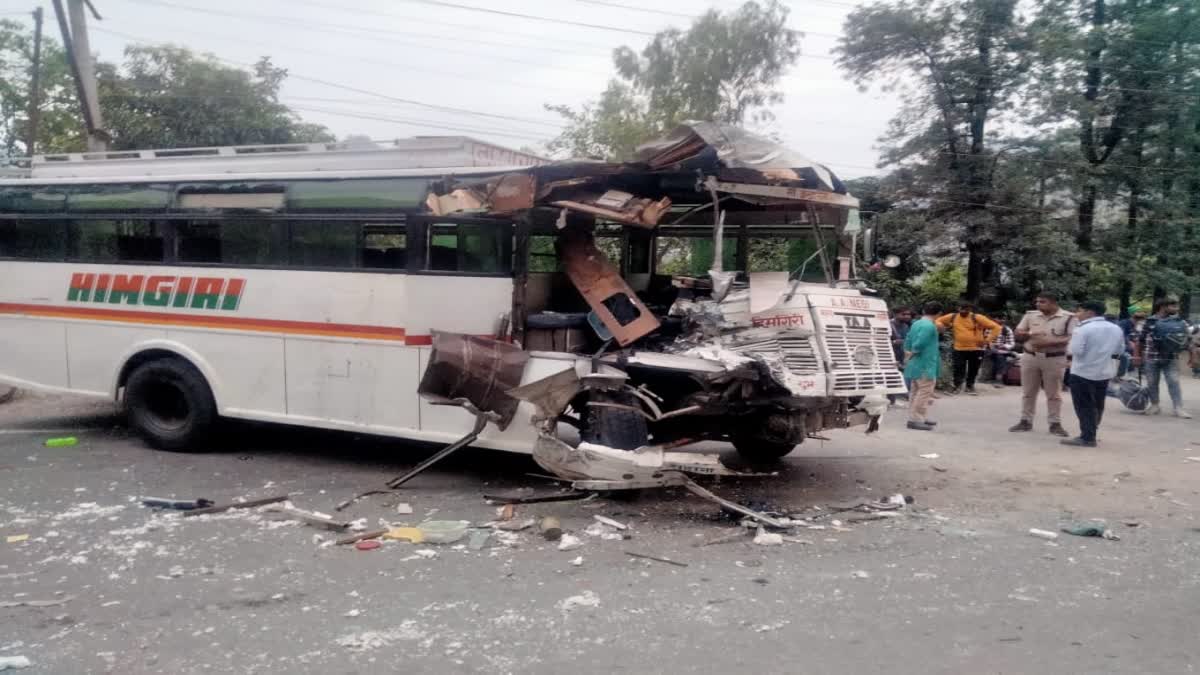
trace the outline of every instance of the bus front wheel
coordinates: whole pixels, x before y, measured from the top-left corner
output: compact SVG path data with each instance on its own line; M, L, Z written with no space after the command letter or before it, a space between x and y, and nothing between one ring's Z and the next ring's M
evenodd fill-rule
M204 445L217 421L217 409L212 393L202 374L188 362L179 358L161 358L139 365L129 376L125 389L125 401L131 426L153 447L163 450L181 452L205 451Z

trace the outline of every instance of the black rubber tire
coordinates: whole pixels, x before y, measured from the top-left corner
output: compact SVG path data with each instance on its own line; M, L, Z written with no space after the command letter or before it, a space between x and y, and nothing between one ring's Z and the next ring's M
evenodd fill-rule
M742 458L753 463L764 464L777 462L792 452L798 446L794 444L749 438L735 438L730 441L735 449Z
M177 452L201 452L211 449L206 444L218 421L217 407L210 388L202 374L188 362L180 358L161 358L137 366L126 381L124 398L130 425L153 447L161 450Z
M644 416L634 411L602 406L588 406L581 435L583 441L624 450L634 450L647 444L649 439L647 420ZM631 396L618 396L605 400L626 405L636 405Z

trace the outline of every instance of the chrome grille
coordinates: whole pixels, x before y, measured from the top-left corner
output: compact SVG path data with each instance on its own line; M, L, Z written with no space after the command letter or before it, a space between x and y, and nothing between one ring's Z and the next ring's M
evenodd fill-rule
M883 388L904 388L903 376L898 370L890 339L890 328L849 328L828 324L825 328L825 342L830 362L834 393L846 393ZM860 364L854 358L854 353L864 347L869 349L874 356L873 363L869 365Z

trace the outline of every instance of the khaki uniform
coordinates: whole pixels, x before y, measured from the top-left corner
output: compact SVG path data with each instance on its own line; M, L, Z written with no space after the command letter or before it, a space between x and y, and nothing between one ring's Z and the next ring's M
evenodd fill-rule
M1060 308L1057 313L1047 316L1039 310L1027 312L1017 326L1017 332L1028 331L1030 335L1025 344L1025 350L1020 361L1023 395L1021 421L1032 422L1035 416L1038 391L1045 391L1049 424L1061 424L1062 391L1064 377L1068 365L1066 344L1050 347L1044 347L1038 344L1039 338L1069 338L1079 324L1075 315Z

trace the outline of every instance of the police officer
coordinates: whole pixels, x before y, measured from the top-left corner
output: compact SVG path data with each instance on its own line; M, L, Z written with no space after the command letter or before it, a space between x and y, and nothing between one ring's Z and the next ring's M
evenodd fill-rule
M1057 295L1044 291L1036 299L1037 309L1026 313L1016 328L1016 338L1024 341L1024 352L1021 357L1021 373L1023 393L1021 417L1020 422L1009 429L1013 432L1032 431L1039 389L1045 392L1050 433L1063 437L1070 436L1061 424L1062 392L1064 377L1067 367L1067 347L1071 336L1078 324L1077 316L1059 307Z

